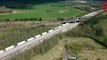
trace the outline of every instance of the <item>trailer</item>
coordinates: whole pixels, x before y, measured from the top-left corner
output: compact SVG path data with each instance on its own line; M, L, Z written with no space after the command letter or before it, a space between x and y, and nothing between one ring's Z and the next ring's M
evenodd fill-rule
M15 45L12 45L10 46L6 48L5 47L5 51L11 50L11 49L15 48Z
M22 41L22 42L17 43L17 46L24 45L22 44L26 43L26 41Z
M67 25L65 24L61 25L63 26Z
M61 28L63 26L58 26L58 28Z
M47 32L43 32L42 35L48 34L47 33Z
M53 32L55 30L52 29L47 32Z
M35 39L36 38L32 37L28 39L27 40L27 41L31 41Z
M67 26L69 23L66 23Z
M35 38L37 38L41 36L42 35L36 35Z
M0 50L0 54L2 54L4 51L5 50Z

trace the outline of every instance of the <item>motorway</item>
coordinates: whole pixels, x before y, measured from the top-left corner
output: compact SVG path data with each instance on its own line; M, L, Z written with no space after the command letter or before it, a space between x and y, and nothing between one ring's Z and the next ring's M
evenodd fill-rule
M63 32L65 32L72 29L78 25L79 25L79 21L78 23L70 23L63 26L54 30L55 31L49 32L48 33L37 38L31 41L24 43L23 45L17 46L14 48L10 50L6 51L1 54L0 55L0 60L2 60L6 57L18 51L19 50L20 50L32 44L36 44L35 45L39 43L39 42L43 42L42 41L47 39L55 35L56 34ZM91 15L96 15L98 13L95 13Z

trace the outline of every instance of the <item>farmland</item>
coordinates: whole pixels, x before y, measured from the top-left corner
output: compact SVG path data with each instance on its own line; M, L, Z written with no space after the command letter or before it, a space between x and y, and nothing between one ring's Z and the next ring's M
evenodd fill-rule
M46 3L42 4L32 5L25 9L17 9L11 8L9 9L18 12L16 13L5 14L3 15L4 14L0 15L0 17L1 21L3 19L12 19L13 20L17 18L17 19L26 18L35 18L40 17L44 19L44 20L47 19L54 19L60 17L66 17L71 18L69 17L77 16L81 14L84 14L85 12L86 11L82 11L74 8L74 7L72 6L76 4L68 3Z

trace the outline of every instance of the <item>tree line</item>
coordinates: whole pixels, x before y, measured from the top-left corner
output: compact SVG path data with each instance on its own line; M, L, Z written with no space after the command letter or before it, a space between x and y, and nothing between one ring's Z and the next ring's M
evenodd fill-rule
M6 21L6 22L13 21L42 21L42 18L40 17L36 17L38 18L21 18L9 19L0 19L1 22Z

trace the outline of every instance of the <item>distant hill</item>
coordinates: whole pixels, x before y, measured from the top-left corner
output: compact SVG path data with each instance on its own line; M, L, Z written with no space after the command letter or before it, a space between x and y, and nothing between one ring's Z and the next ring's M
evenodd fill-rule
M29 3L30 5L37 4L46 3L51 2L64 1L66 0L0 0L0 8L1 6L12 7L13 8L14 7L27 6ZM103 1L101 0L67 0L70 1Z

